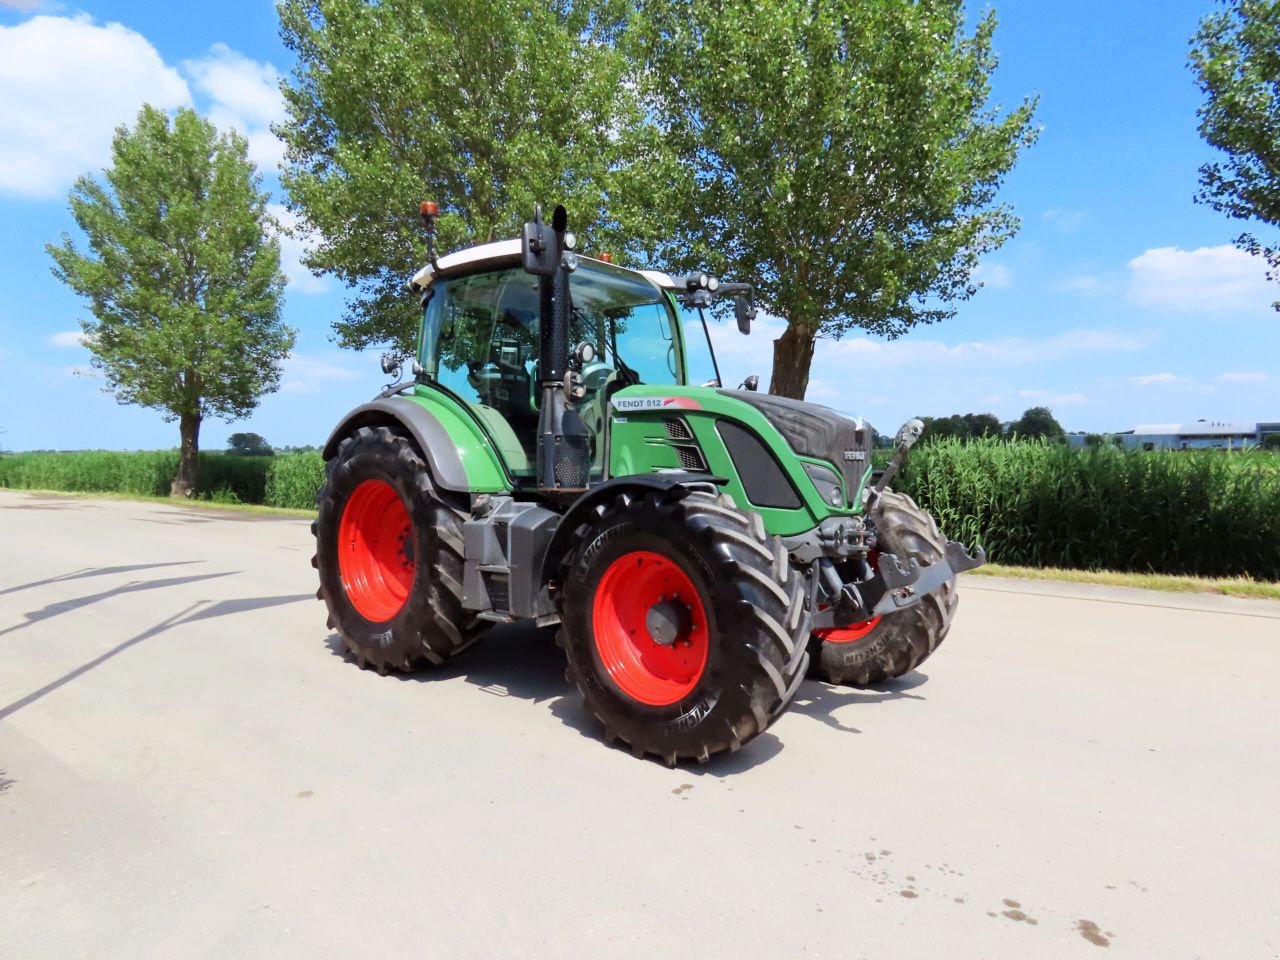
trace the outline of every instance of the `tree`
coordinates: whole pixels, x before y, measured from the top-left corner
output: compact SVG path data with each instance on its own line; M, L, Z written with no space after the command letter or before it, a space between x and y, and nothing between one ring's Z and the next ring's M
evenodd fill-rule
M440 250L516 236L537 202L564 202L576 233L617 256L639 244L651 199L641 184L659 175L654 166L635 163L642 111L630 85L625 83L626 62L610 40L618 21L602 13L607 4L585 0L519 4L498 0L283 0L279 5L283 43L296 55L292 79L284 89L289 118L277 129L289 148L283 181L292 208L318 236L306 264L318 271L330 271L356 290L335 330L341 345L358 348L389 342L408 353L421 316L415 302L404 293L405 283L426 259L416 205L423 199L437 199L442 215L437 228ZM622 221L631 221L629 244L620 243Z
M765 310L788 321L775 345L771 392L799 399L805 392L816 338L861 329L890 338L954 314L953 303L977 292L972 272L982 255L999 247L1019 226L1009 207L995 203L996 190L1022 149L1035 141L1032 99L1003 115L989 104L995 16L987 12L967 35L961 0L722 0L645 0L628 39L646 101L678 165L662 201L675 204L671 243L663 251L678 266L698 267L754 283Z
M278 388L281 362L294 343L295 332L281 323L279 315L283 285L278 244L266 209L267 197L247 156L247 142L236 133L221 134L191 109L180 110L171 122L163 111L144 105L133 129L118 128L112 143L112 163L100 181L86 174L77 180L70 194L71 214L88 242L83 254L68 234L45 248L54 260L53 274L87 300L94 319L81 321L93 364L120 403L153 407L180 424L180 464L171 489L175 496L191 496L195 487L200 424L209 415L230 421L247 416L263 395Z
M1227 153L1225 161L1207 163L1200 167L1200 189L1195 199L1232 218L1260 223L1273 228L1280 225L1280 70L1280 3L1275 0L1229 0L1222 9L1205 17L1192 41L1190 63L1206 101L1198 110L1200 135L1211 145ZM1276 280L1280 269L1280 249L1244 231L1234 242L1242 249L1265 257L1270 267L1269 277Z
M921 439L931 439L949 437L965 439L977 438L991 435L998 436L1002 434L1001 423L995 415L987 413L981 414L968 413L963 415L954 415L942 418L922 417L925 427Z
M1267 450L1280 450L1280 433L1275 433L1271 434L1266 434L1261 437L1260 448Z
M1010 435L1023 439L1043 438L1057 443L1065 438L1065 431L1055 418L1049 408L1041 406L1027 409L1020 419L1011 424L1009 430Z
M230 435L227 440L227 452L244 456L274 456L274 450L261 435L254 433L237 432Z

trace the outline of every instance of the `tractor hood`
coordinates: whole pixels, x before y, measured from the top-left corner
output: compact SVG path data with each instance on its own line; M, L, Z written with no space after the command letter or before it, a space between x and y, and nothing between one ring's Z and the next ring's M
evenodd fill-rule
M844 476L846 491L857 491L871 463L874 429L860 418L851 418L821 405L744 390L721 390L720 393L750 405L763 414L785 439L798 456L822 460L833 464Z

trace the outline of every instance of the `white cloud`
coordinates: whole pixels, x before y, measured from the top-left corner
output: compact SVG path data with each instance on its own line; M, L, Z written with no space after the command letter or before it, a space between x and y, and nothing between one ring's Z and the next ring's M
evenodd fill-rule
M191 104L187 83L161 57L145 37L115 22L97 26L87 14L74 17L37 16L13 27L0 27L0 192L35 199L53 199L63 194L79 174L97 171L109 161L111 140L116 126L132 123L143 101L165 110Z
M327 282L321 277L317 277L301 264L301 259L311 248L311 240L295 214L281 204L269 204L268 211L284 230L277 234L281 248L281 267L287 278L291 290L306 294L321 293L327 289Z
M0 0L0 6L5 8L22 12L29 12L35 10L40 6L41 0Z
M1041 216L1044 221L1052 224L1065 232L1073 231L1083 224L1086 218L1085 211L1057 208L1053 208L1045 211Z
M354 380L366 375L368 371L355 368L351 362L359 355L330 351L322 354L304 355L291 355L282 364L281 390L287 392L313 392L320 389L325 383Z
M1189 378L1178 376L1168 372L1162 372L1160 373L1137 376L1130 378L1131 382L1140 386L1146 386L1162 384L1172 384L1176 383L1187 382Z
M1168 310L1220 313L1268 309L1280 289L1266 281L1266 262L1260 257L1255 257L1231 245L1220 245L1187 251L1176 247L1165 247L1149 249L1128 262L1129 272L1128 299L1140 305Z
M1002 264L994 263L982 263L972 272L972 278L987 287L994 289L1007 289L1013 286L1013 275L1010 269Z
M85 334L81 331L62 331L55 333L48 338L48 343L53 346L60 347L79 347L85 345Z
M1264 372L1224 372L1217 377L1221 381L1229 383L1258 383L1265 382L1269 379L1269 375Z
M250 159L266 172L277 168L284 157L284 144L270 131L270 124L286 119L285 106L279 87L281 75L272 64L255 61L233 50L223 43L212 45L207 57L184 61L183 67L196 89L210 99L206 115L220 130L235 129L248 139Z

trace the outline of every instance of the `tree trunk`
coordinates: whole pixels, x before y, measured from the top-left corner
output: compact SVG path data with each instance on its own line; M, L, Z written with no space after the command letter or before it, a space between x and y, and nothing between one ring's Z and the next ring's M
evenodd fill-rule
M774 341L774 356L770 390L771 394L800 400L804 399L808 384L810 368L815 346L815 336L803 327L793 322L788 324L781 337Z
M184 414L180 415L180 426L181 442L179 468L171 486L171 496L189 498L193 497L196 491L199 443L198 438L201 419L198 414Z

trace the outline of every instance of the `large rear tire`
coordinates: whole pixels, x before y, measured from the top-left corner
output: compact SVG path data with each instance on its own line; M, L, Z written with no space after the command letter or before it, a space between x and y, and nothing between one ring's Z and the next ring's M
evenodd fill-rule
M362 427L341 441L334 457L326 463L326 480L316 497L320 515L311 527L318 547L313 562L321 580L317 596L328 605L328 626L338 631L344 645L362 667L410 671L424 662L437 665L453 658L473 644L485 625L462 607L463 540L462 525L465 514L444 502L433 488L426 464L409 439L385 427Z
M587 710L602 723L607 740L624 740L636 756L653 755L671 765L684 758L705 761L716 753L735 750L765 730L789 703L805 674L811 621L802 575L792 567L779 539L767 536L760 518L743 514L726 496L679 489L642 495L620 494L574 532L577 544L562 567L562 587L557 594L563 624L557 639L568 655L568 678L582 694Z
M827 639L814 635L813 646L814 675L829 682L859 687L872 686L903 675L918 667L939 647L949 631L958 600L954 578L912 606L877 619L827 633ZM933 517L906 495L886 489L879 497L869 515L876 528L879 548L904 560L913 556L922 566L943 559L946 542Z

